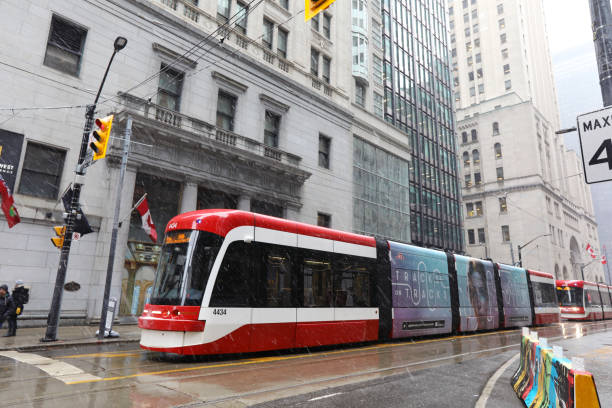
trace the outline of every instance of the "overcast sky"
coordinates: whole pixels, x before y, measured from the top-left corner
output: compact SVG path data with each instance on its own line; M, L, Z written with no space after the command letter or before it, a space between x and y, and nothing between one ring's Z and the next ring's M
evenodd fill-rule
M547 28L551 52L553 56L565 50L570 49L585 43L592 43L592 38L590 17L589 0L544 0Z

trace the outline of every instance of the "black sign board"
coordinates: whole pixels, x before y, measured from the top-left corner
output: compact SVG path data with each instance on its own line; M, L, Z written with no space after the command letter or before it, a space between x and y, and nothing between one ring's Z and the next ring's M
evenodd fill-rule
M14 187L23 145L23 135L0 129L0 173L5 181L9 189L14 193Z

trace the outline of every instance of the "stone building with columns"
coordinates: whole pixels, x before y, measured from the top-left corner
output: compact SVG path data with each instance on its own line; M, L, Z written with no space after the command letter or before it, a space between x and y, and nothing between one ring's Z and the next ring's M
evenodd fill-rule
M121 315L139 315L153 281L163 231L168 220L177 213L206 208L237 208L350 231L356 230L354 208L355 141L368 146L382 161L370 165L370 180L386 180L386 174L409 169L409 138L378 115L372 102L355 108L351 70L351 8L331 7L313 23L304 23L298 2L264 0L249 10L245 1L138 0L45 2L8 0L1 6L0 27L4 40L0 45L3 91L0 96L0 145L10 146L14 181L11 185L22 222L10 230L0 215L0 284L22 279L32 288L26 318L46 319L55 280L60 252L49 243L53 226L63 224L60 195L74 179L86 103L91 103L112 52L113 39L120 34L128 39L128 46L116 55L96 111L96 117L115 114L109 155L88 168L80 203L94 231L72 243L67 280L80 289L64 293L61 318L90 319L99 316L108 257L123 135L128 116L133 120L129 158L121 194L121 218L111 295L119 299ZM150 241L132 207L145 192L159 238L157 244ZM410 241L408 211L396 211L400 219L392 234L399 239ZM384 234L389 223L372 228L362 221L358 231ZM390 192L386 202L368 203L370 216L383 207L386 212L392 197ZM403 185L399 177L393 190L398 200ZM394 166L377 171L390 156ZM401 206L408 208L407 192ZM0 164L9 157L5 148Z

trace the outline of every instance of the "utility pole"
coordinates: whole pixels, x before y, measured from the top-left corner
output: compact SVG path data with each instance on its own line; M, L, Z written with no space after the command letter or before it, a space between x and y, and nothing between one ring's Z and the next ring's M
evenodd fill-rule
M79 206L79 202L81 190L86 172L85 160L87 151L87 146L94 119L94 112L115 54L126 46L128 40L123 37L117 37L114 42L114 50L108 64L93 104L87 106L86 111L86 119L83 131L80 151L77 163L76 173L71 203L67 216L65 235L62 246L54 290L53 296L47 321L47 326L45 337L40 340L44 342L51 342L57 340L57 331L63 294L63 287L65 283L68 262L74 228Z
M102 310L101 313L98 335L98 339L102 340L105 336L105 324L107 317L109 300L112 281L112 276L119 224L119 216L121 201L121 196L125 172L127 165L129 150L129 145L131 136L132 118L128 115L124 138L122 159L118 184L117 187L113 224L107 269ZM109 333L110 336L110 328Z
M522 255L521 251L527 246L539 238L548 236L552 235L549 233L547 234L542 234L537 236L523 245L518 245L518 250L519 266L522 267Z
M612 14L610 0L589 0L592 23L592 29L599 74L601 92L604 106L608 106L612 105Z

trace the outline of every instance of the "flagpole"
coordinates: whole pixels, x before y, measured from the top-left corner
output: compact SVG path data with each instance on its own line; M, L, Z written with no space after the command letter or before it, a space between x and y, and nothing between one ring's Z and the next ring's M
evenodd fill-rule
M127 215L119 221L119 227L121 227L121 224L127 220L131 215L131 214L142 202L146 198L148 193L145 193L131 209Z
M100 317L99 331L97 336L99 340L104 339L107 326L108 326L109 338L111 335L112 323L114 316L114 310L108 318L108 308L112 279L119 224L119 216L121 200L121 195L125 172L127 165L132 126L132 118L128 114L127 120L121 165L118 183L117 185L114 216L107 270L102 309ZM108 321L110 316L110 322Z
M603 246L605 258L606 258L606 268L608 276L608 285L612 284L612 280L610 275L608 259L607 254L607 250L605 246Z

